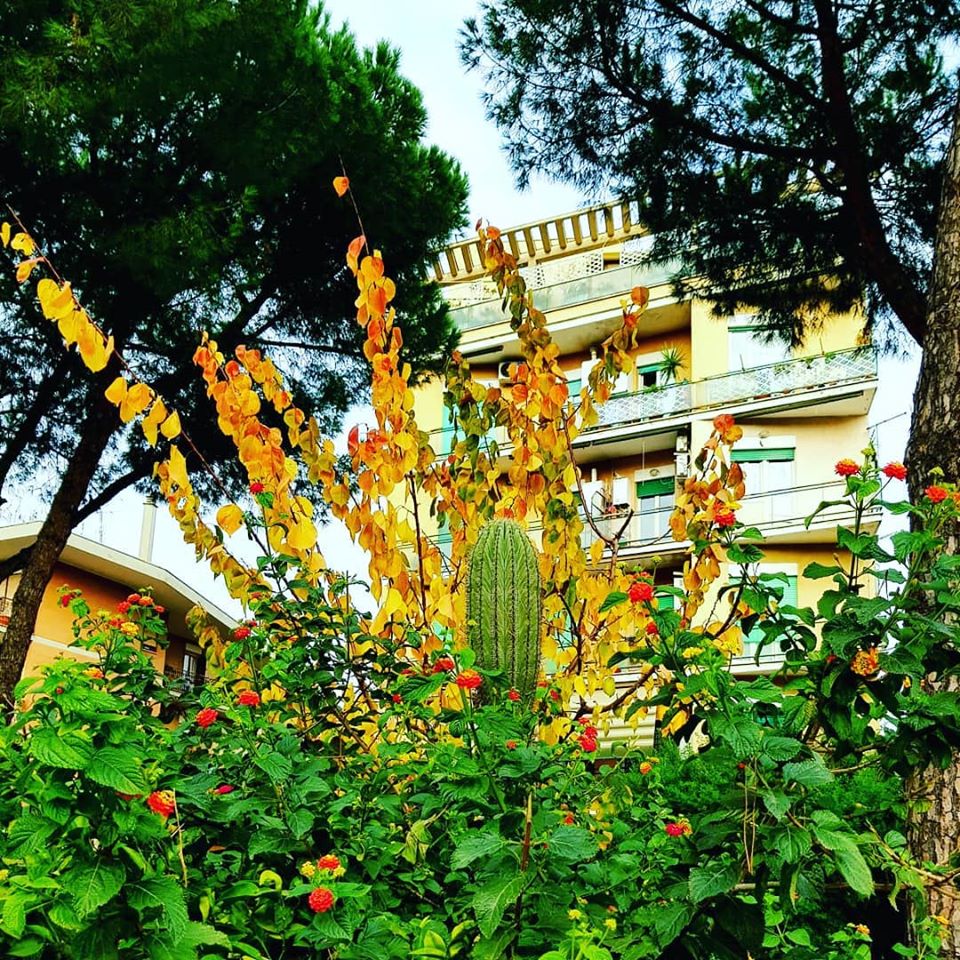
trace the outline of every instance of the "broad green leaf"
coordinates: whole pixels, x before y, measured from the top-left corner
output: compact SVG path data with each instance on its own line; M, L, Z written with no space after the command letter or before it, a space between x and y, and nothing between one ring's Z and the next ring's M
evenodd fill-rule
M765 807L776 819L782 821L791 805L791 800L781 791L766 790L762 795L762 799Z
M491 938L483 937L472 946L470 955L473 960L501 960L506 954L507 949L516 936L515 930L505 930ZM544 960L551 955L549 953L542 956L539 960ZM561 954L561 960L566 960L566 955Z
M26 894L15 891L9 894L3 902L2 921L4 931L11 936L14 940L18 940L23 934L26 923L26 907L29 899Z
M798 740L788 737L770 735L763 737L762 746L762 752L767 756L776 761L790 761L800 750L802 745Z
M481 934L488 938L492 938L498 927L507 908L515 903L529 879L529 875L521 875L507 878L498 877L477 890L472 899L472 905Z
M254 759L254 763L267 774L273 783L280 783L286 780L291 775L293 767L289 758L275 751L259 754Z
M182 936L175 940L163 937L151 943L150 960L194 960L197 956L197 948L203 946L214 946L231 947L230 937L210 925L189 921Z
M482 833L469 836L456 846L451 857L451 868L456 869L462 869L477 859L483 857L489 857L501 851L504 846L504 842L500 836L490 833Z
M737 883L740 873L739 866L735 863L725 863L718 861L691 868L688 881L690 896L694 903L698 903L709 898L728 891Z
M286 819L291 832L295 838L302 839L312 829L315 819L314 815L307 809L301 807L293 810L288 813Z
M84 923L79 917L77 913L68 903L60 902L51 906L48 912L48 916L51 922L64 929L74 931L83 929Z
M791 780L804 787L812 788L831 782L834 776L825 766L820 758L817 756L811 759L794 763L785 764L783 768L783 775L787 780Z
M131 906L143 915L146 911L159 910L162 916L166 932L175 944L183 937L188 925L188 916L182 888L174 878L167 876L156 876L127 885L128 898Z
M818 562L811 562L804 568L803 577L807 579L817 579L839 575L845 576L845 572L841 566L837 565L825 565Z
M43 764L54 767L73 770L86 770L94 751L89 744L69 734L61 734L56 730L44 727L31 734L28 741L30 754Z
M111 900L123 886L126 874L122 864L99 861L90 864L81 864L71 869L64 878L64 887L70 890L73 895L78 913L82 917L89 915Z
M773 845L785 862L790 863L798 863L812 851L812 839L810 833L805 829L795 827L791 825L785 825L773 837Z
M96 782L126 794L140 794L148 791L137 761L137 756L134 751L123 748L105 747L96 752L85 772L88 777Z
M38 956L47 945L46 942L38 937L31 936L21 939L7 947L7 957L24 958Z
M842 875L852 890L864 897L871 897L874 892L874 883L872 874L860 850L852 839L851 842L834 851L834 856L840 871Z
M730 746L737 760L750 758L756 754L761 741L762 729L758 724L748 718L740 716L730 721L720 718L711 721L711 732L714 732Z
M627 594L620 591L613 591L606 596L599 609L599 613L603 613L615 606L627 600Z
M676 939L687 925L693 920L696 912L694 905L680 900L667 904L657 911L654 921L654 928L661 947L666 947Z
M594 856L597 850L597 842L591 832L579 827L562 825L551 834L549 840L549 849L551 857L573 863L589 859Z

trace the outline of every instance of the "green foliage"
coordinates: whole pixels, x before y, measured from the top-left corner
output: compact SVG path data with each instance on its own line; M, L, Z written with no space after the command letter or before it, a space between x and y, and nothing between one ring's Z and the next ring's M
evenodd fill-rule
M533 699L540 666L542 625L541 620L542 598L537 556L526 532L515 520L495 519L483 526L469 558L467 599L467 617L470 628L471 647L475 650L477 667L489 671L502 671L508 685L527 703Z
M397 310L403 320L405 356L416 371L437 370L454 342L453 329L436 287L422 283L428 254L462 223L466 182L455 161L422 140L427 120L420 93L401 73L398 53L386 45L360 51L349 33L330 24L320 5L302 0L41 0L26 9L16 0L0 1L0 184L38 244L69 277L85 306L144 380L153 384L185 419L200 424L210 416L190 363L199 329L206 329L227 349L268 345L302 408L315 413L327 433L368 385L362 331L341 306L355 297L355 285L343 265L343 247L357 231L355 214L330 188L345 161L366 228L376 235L398 280ZM0 481L28 476L50 453L70 457L115 368L91 380L74 357L64 357L59 334L5 270L0 285L6 313L36 318L31 335L3 340L0 395L19 398L1 414L7 443L0 459ZM123 471L115 457L87 494L148 476L154 458L141 440L130 436ZM232 449L217 430L197 430L194 439L228 482L241 477Z
M78 643L97 659L63 660L20 685L18 715L0 734L0 816L9 826L0 838L0 953L51 960L167 960L450 957L630 960L727 960L749 954L765 960L865 960L879 955L931 960L938 951L937 919L919 919L912 947L904 945L906 908L930 877L949 866L912 863L904 838L908 803L902 784L915 770L950 759L960 737L958 697L930 691L923 680L958 670L957 634L946 618L960 600L960 564L937 555L942 532L957 521L956 502L917 505L929 536L912 541L902 584L871 598L860 559L811 573L835 578L826 614L775 605L783 586L744 568L764 629L787 648L787 665L773 677L734 679L724 656L687 625L664 619L660 642L643 653L649 662L670 662L672 677L655 695L667 721L683 710L691 742L664 740L653 757L628 749L597 765L574 726L555 744L537 735L557 710L546 688L519 702L503 691L462 705L440 695L472 661L472 651L436 651L415 671L406 650L370 652L346 583L332 579L323 589L297 582L295 596L281 584L287 557L262 562L279 589L257 600L249 636L234 637L224 651L227 673L190 697L156 673L137 640L155 638L162 625L149 605L114 617L73 598ZM882 492L869 477L848 479L854 535L874 557L884 549L860 521ZM410 629L404 643L414 650L437 639Z

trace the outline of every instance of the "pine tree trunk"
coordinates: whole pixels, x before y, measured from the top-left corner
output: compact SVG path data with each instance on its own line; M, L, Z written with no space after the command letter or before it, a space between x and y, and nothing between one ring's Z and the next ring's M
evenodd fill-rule
M44 592L53 572L56 563L73 529L77 510L84 499L101 457L116 427L116 412L101 402L90 411L80 430L80 438L21 574L21 578L13 598L10 621L0 647L0 709L12 704L14 688L21 676Z
M945 158L932 279L928 301L928 320L907 453L911 498L921 497L924 488L932 482L930 471L940 467L947 481L960 482L960 284L960 103L956 106L952 135ZM909 791L921 800L912 816L910 842L916 860L944 864L958 849L958 818L960 814L960 764L957 757L945 771L931 767L912 778ZM950 883L946 895L941 887L928 888L928 912L946 919L943 958L960 959L960 891ZM946 549L952 554L958 551L957 536L949 536ZM955 677L940 686L955 692L960 688Z

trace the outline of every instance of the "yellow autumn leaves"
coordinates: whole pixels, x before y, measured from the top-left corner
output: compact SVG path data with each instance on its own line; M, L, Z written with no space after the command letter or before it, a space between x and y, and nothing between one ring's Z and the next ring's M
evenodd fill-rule
M37 282L36 293L44 318L56 323L68 349L76 344L81 360L93 372L103 371L114 352L114 338L103 333L79 303L68 282L61 282L45 276ZM171 440L182 432L178 415L168 411L159 396L144 383L134 383L131 387L123 377L117 377L105 392L107 399L118 406L122 422L128 423L149 407L150 411L141 424L149 444L155 445L159 434ZM0 242L14 250L23 253L26 258L17 265L16 280L22 284L29 279L35 268L47 262L43 256L35 256L36 244L24 230L13 234L9 222L0 223Z
M176 412L169 412L164 403L148 385L139 382L130 385L123 376L116 378L105 392L106 398L118 408L121 421L126 424L149 408L148 414L141 422L141 427L147 440L152 446L157 444L158 432L168 439L173 439L181 433L180 419Z

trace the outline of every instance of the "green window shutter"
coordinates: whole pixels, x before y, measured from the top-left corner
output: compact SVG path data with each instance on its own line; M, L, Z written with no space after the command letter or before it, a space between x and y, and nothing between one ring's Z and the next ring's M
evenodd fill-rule
M568 379L567 383L568 389L569 397L575 400L578 398L582 388L582 379L578 378L576 379Z
M757 449L734 449L731 456L733 462L793 461L795 457L795 448L759 448Z
M786 575L786 582L781 579L772 582L774 586L783 590L783 596L780 602L783 605L798 606L798 578L794 575ZM754 657L755 649L760 643L763 638L763 632L759 625L753 628L748 635L744 637L744 647L743 656ZM774 644L768 644L764 649L764 654L775 654L779 652Z
M638 498L650 497L673 493L675 489L675 481L674 477L666 477L653 479L646 481L638 481L636 484L636 494Z
M656 372L660 370L663 366L663 362L657 362L637 367L637 373L640 374Z

